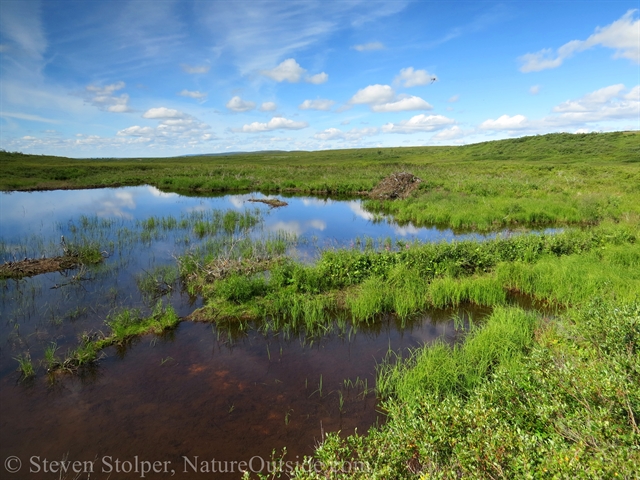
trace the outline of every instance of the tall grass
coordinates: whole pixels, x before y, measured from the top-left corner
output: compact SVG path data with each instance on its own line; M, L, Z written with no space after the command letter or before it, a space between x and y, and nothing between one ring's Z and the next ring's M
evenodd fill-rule
M425 395L440 398L450 394L465 395L501 365L506 369L509 364L519 360L533 341L532 333L538 315L515 308L496 308L483 325L474 327L469 333L464 343L452 347L444 343L440 343L413 351L407 360L381 364L379 371L377 384L380 395L384 397L392 397L405 404L419 404L425 399Z

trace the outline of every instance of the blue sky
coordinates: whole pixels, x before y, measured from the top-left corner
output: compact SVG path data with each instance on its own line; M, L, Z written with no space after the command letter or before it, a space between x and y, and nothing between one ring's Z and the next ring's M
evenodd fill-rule
M583 132L640 129L640 4L636 1L412 1L408 0L278 1L154 0L72 1L0 0L0 149L78 157L174 156L183 154L264 150L309 150L361 147L465 144L494 139L554 132Z

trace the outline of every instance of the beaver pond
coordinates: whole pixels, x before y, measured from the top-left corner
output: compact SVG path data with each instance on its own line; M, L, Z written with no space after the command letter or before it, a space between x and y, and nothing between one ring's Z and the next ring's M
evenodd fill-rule
M0 194L2 237L0 241L0 263L61 256L74 245L96 248L100 259L62 271L2 278L0 308L0 402L2 409L0 449L4 458L18 456L23 468L13 478L142 478L135 461L169 462L145 476L194 478L193 466L205 461L254 461L253 468L260 470L274 455L292 461L311 454L326 432L365 432L372 425L384 421L384 413L377 410L375 389L376 367L390 351L399 352L441 339L454 343L462 334L454 328L454 318L480 318L489 312L468 307L432 312L400 322L392 315L381 316L365 326L345 326L316 335L262 329L260 323L243 324L185 321L161 335L146 335L102 350L97 362L77 370L48 372L46 359L72 350L83 335L95 335L105 329L105 320L124 308L150 312L158 302L171 306L182 319L203 305L202 297L184 290L176 265L183 254L202 255L231 250L240 242L274 243L284 254L310 263L327 248L362 248L399 249L414 241L433 242L486 237L442 229L400 225L366 211L358 199L344 200L279 196L280 202L263 202L267 197L259 193L210 197L188 197L147 187ZM61 465L44 462L94 462L92 475L65 472ZM35 374L26 376L17 369L23 361L31 364ZM225 476L240 478L237 468Z

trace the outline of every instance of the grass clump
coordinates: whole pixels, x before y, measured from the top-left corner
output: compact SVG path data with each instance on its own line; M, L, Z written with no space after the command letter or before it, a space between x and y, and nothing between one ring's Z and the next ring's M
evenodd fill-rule
M95 362L104 348L115 345L122 346L137 337L152 333L158 335L177 326L181 320L171 306L163 306L162 301L158 301L149 317L144 317L138 309L124 309L111 315L104 321L109 330L109 334L83 334L79 346L69 352L64 360L59 361L53 356L45 358L51 371L75 371L79 368Z
M22 379L27 379L33 377L36 373L35 368L32 361L29 353L26 353L14 358L18 363L18 371L20 372Z

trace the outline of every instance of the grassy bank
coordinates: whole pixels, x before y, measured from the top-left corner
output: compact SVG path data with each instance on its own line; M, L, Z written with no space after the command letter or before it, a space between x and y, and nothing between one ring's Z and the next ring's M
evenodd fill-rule
M95 187L150 184L162 189L196 193L258 190L266 192L293 192L336 195L366 193L390 173L408 170L422 180L420 187L410 198L394 201L369 201L366 206L373 211L392 214L399 221L485 230L501 226L568 224L592 224L607 218L619 219L626 215L640 215L640 172L637 164L640 153L637 132L615 132L603 134L555 134L506 140L456 147L428 147L365 149L313 152L275 152L214 156L153 159L102 159L84 160L5 153L0 153L1 166L0 190L16 190Z
M311 458L295 472L296 478L565 478L573 474L586 478L634 478L640 456L640 360L637 353L640 340L640 225L636 222L604 223L596 227L569 230L553 235L522 235L482 242L400 245L395 249L327 250L314 266L285 261L270 266L268 276L254 271L199 284L208 304L198 313L215 322L261 320L267 329L316 335L347 319L354 325L369 323L382 313L391 313L402 319L433 307L457 306L466 302L493 307L493 312L484 323L471 326L463 343L453 346L440 343L413 351L403 359L393 354L378 368L377 394L388 421L363 435L328 434ZM513 306L508 298L516 291L557 309L554 317Z

